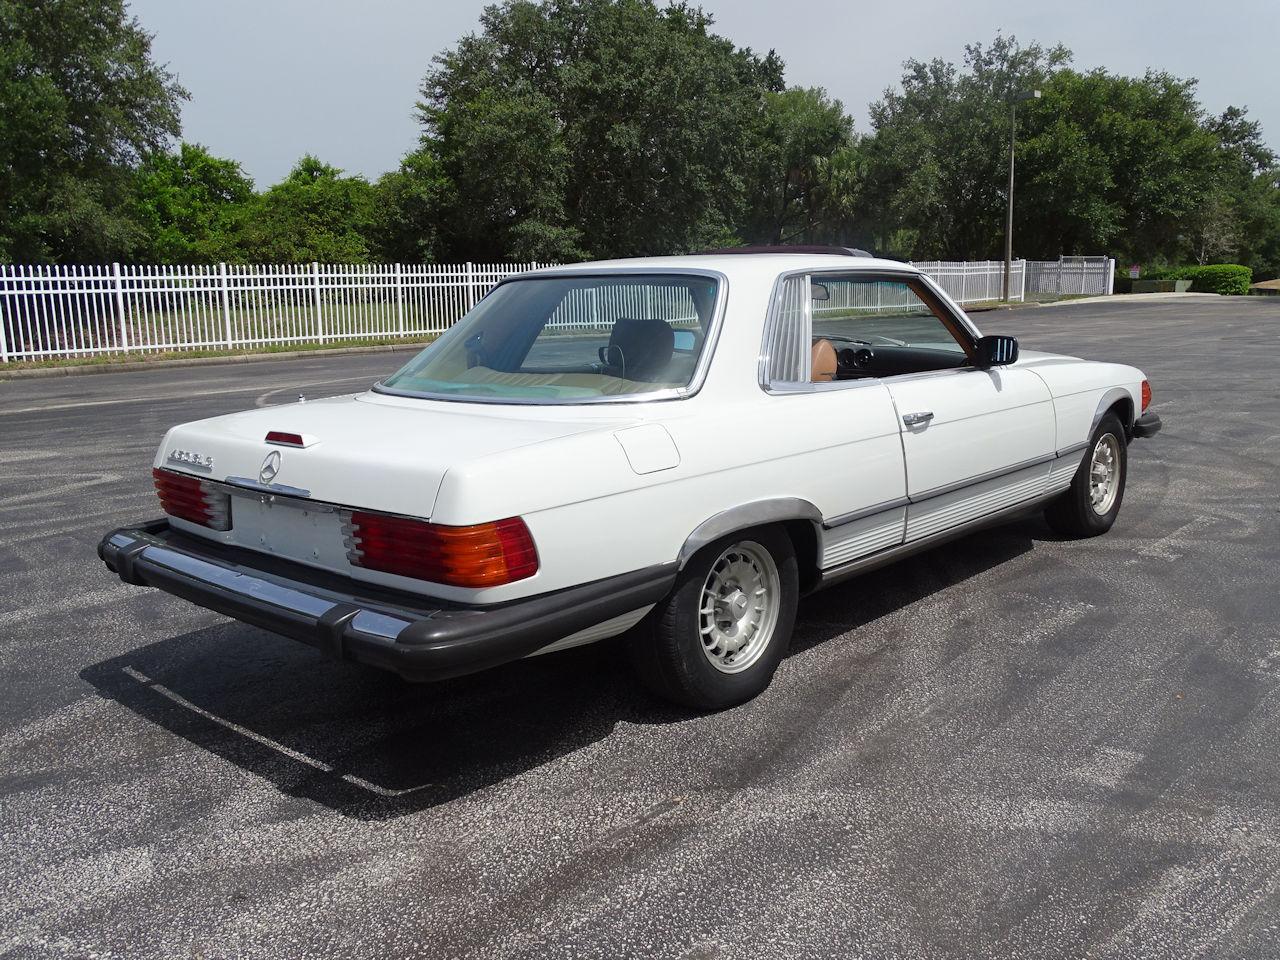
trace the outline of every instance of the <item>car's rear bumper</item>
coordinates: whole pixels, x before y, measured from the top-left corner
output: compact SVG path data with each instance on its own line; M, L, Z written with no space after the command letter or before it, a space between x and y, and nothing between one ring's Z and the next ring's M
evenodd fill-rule
M99 557L126 583L152 586L237 619L307 643L335 657L351 659L393 671L410 680L435 680L477 671L529 655L558 640L605 621L658 602L670 589L677 573L675 562L520 600L485 606L468 606L408 593L381 589L285 561L211 543L173 530L165 519L107 533L98 546Z
M1138 438L1145 438L1153 436L1160 431L1162 424L1160 417L1155 412L1149 411L1138 418L1133 427L1133 437Z

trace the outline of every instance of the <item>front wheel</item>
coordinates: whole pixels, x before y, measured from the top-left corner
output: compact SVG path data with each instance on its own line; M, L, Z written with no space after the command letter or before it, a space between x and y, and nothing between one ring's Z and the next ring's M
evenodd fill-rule
M1105 533L1114 523L1121 507L1127 475L1127 448L1124 429L1119 418L1112 412L1102 418L1091 439L1084 458L1074 477L1070 488L1046 508L1045 515L1051 527L1061 535L1073 537L1089 537Z
M798 567L791 539L781 527L763 527L726 537L697 553L681 572L671 593L650 613L629 639L630 656L642 681L657 695L696 709L718 710L746 701L767 687L789 645L798 597Z

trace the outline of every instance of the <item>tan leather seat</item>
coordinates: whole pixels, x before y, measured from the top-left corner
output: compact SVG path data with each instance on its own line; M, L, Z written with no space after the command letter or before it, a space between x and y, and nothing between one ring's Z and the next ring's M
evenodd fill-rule
M837 372L837 353L831 342L825 339L819 339L813 343L811 353L811 382L830 382L835 380Z

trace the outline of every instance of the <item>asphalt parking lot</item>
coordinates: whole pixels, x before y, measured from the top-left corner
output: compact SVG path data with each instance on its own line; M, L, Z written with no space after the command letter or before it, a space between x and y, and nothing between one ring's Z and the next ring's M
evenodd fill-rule
M261 404L358 390L405 358L380 354L0 383L0 956L287 957L326 955L385 957L1277 957L1280 941L1280 298L1186 298L1133 305L1091 303L979 315L984 331L1017 335L1025 346L1138 364L1149 374L1165 431L1131 447L1129 486L1118 525L1102 539L1060 543L1039 520L980 534L815 596L802 603L793 649L769 691L753 703L715 716L692 716L650 701L632 685L615 645L597 645L434 686L413 686L115 579L93 554L105 529L158 514L150 488L150 455L170 424Z

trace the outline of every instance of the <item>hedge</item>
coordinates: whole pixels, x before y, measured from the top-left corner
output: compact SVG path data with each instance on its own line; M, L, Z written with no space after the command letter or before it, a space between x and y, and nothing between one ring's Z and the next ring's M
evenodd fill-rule
M1244 295L1248 293L1252 278L1252 272L1249 267L1233 264L1213 264L1211 265L1181 267L1160 271L1159 278L1168 280L1185 279L1192 281L1191 291L1229 295Z

